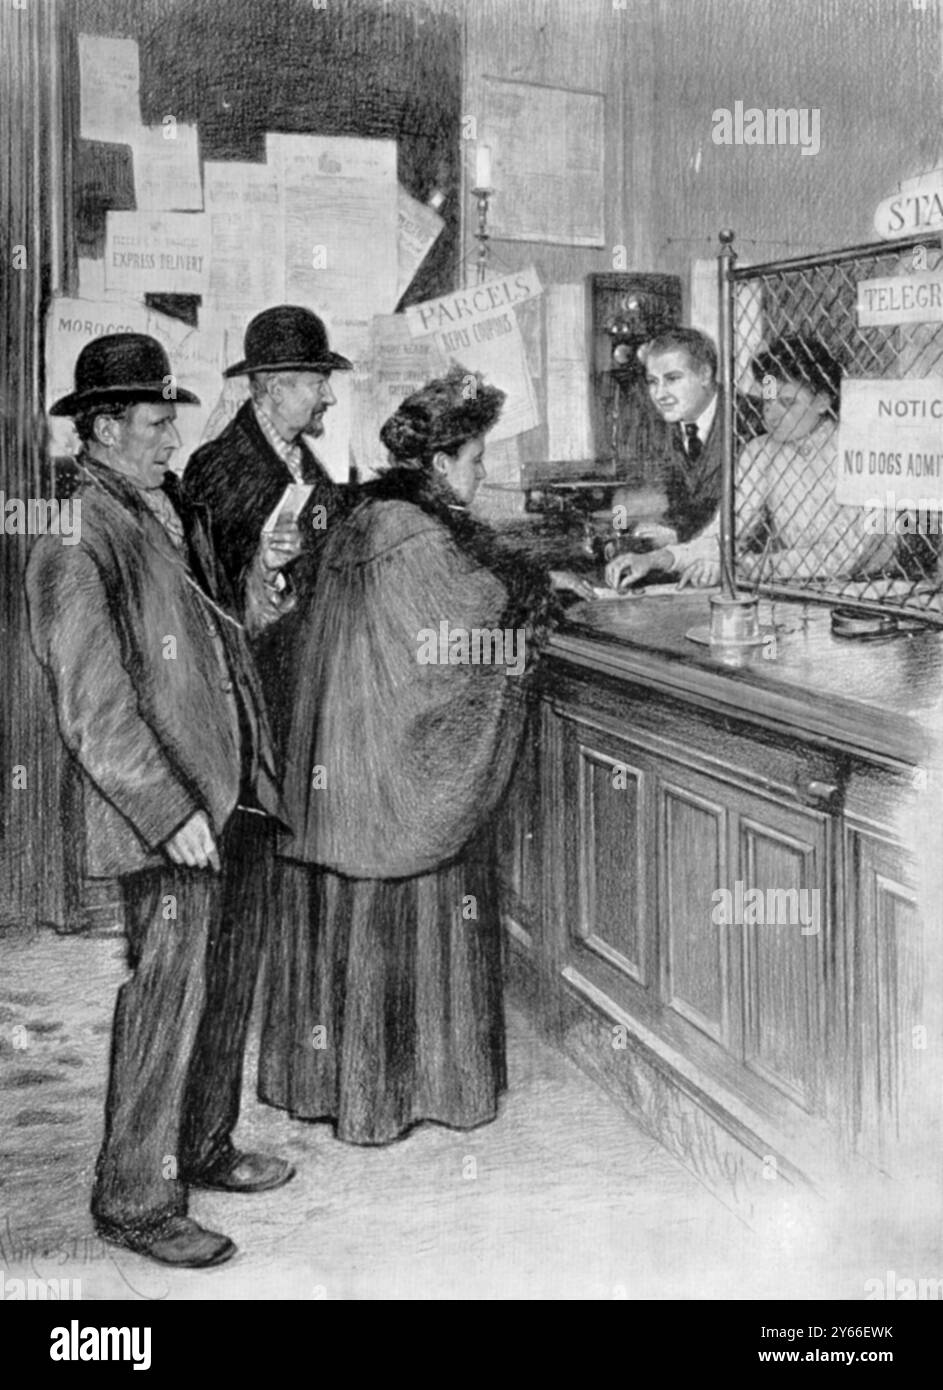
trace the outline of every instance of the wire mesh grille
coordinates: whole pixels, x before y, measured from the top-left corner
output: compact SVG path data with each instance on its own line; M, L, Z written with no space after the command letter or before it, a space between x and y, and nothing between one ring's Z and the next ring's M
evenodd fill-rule
M929 416L923 434L925 452L913 452L901 432L891 453L886 451L887 430L857 457L874 495L853 505L837 498L842 468L852 471L853 460L838 451L857 401L855 382L931 380L918 394L940 399L932 414L943 414L943 322L900 323L877 327L860 323L860 282L910 278L929 303L928 280L913 281L914 275L943 268L939 237L903 245L893 243L732 271L732 375L741 396L734 414L734 564L736 581L775 595L789 595L869 610L892 611L943 624L943 419ZM761 406L762 424L746 406L745 395Z

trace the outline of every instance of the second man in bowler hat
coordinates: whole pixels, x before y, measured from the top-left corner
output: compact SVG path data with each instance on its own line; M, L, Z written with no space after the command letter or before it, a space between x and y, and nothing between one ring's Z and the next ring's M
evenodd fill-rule
M220 435L193 452L183 478L189 494L208 507L216 547L240 602L248 600L248 577L260 554L263 528L288 485L299 482L313 486L293 536L279 536L263 555L275 567L300 553L298 564L289 570L288 586L280 591L271 584L266 591L276 613L284 611L313 586L318 554L331 520L345 504L345 489L333 481L307 442L324 434L324 414L336 401L330 382L332 372L351 370L351 361L330 349L325 325L315 313L301 306L283 305L264 310L250 321L245 334L243 359L227 369L224 377L248 376L250 396ZM281 621L268 627L254 648L277 738L285 716L282 704L292 623Z

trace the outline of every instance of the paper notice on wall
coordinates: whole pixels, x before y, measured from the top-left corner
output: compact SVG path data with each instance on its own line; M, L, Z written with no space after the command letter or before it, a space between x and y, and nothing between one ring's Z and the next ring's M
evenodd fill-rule
M605 244L604 123L605 98L600 94L489 78L482 82L483 109L479 126L481 143L492 150L494 195L491 211L491 235L500 238L598 247Z
M244 309L220 309L212 306L200 310L200 327L205 339L218 345L220 376L208 398L209 412L204 423L200 442L216 438L231 421L249 396L248 378L244 375L228 378L221 375L223 371L244 358L244 333L248 319Z
M80 136L84 139L128 144L128 132L141 128L138 45L134 40L79 34L78 41L80 76Z
M105 288L104 259L78 257L78 297L85 300L124 299L128 297L123 291L114 290L110 291Z
M133 153L135 200L138 210L159 210L198 211L203 209L203 193L201 180L197 126L169 122L165 125L153 128L141 128L128 137Z
M105 284L109 290L120 289L135 295L152 292L204 295L208 287L209 243L208 219L205 214L183 213L109 212L106 220Z
M334 324L333 348L358 361L369 348L370 322L375 314L391 312L397 301L399 284L397 214L396 141L271 134L267 136L267 161L276 172L285 197L285 301L306 304Z
M492 441L502 440L534 428L540 422L533 383L528 367L523 340L517 318L510 309L480 321L471 327L434 335L436 345L448 364L457 364L470 371L481 373L489 385L497 386L505 392L506 398L501 417L489 435Z
M455 363L473 371L480 371L488 382L501 388L507 396L502 415L489 437L496 442L534 428L539 422L536 399L520 327L513 307L543 292L535 268L529 269L408 308L404 313L411 333L418 338L433 331L436 347L447 364Z
M400 186L398 190L397 212L398 228L398 282L396 296L397 303L409 287L423 261L443 229L444 221L434 209L418 201Z
M200 401L199 407L180 405L177 411L176 426L182 443L171 462L175 470L181 471L194 450L206 437L206 424L218 400L221 380L222 339L218 334L201 328L193 328L165 315L152 312L147 330L166 347L177 384L197 395Z
M193 392L201 399L201 406L178 405L176 425L182 443L171 463L179 472L203 435L204 425L220 392L220 339L137 303L111 299L97 300L55 297L49 308L46 325L46 359L47 407L73 390L75 364L83 347L97 337L120 332L140 332L155 338L164 346L170 360L172 380L168 385L168 401L174 401L173 391L181 388ZM71 420L49 417L52 431L51 452L58 456L74 454L78 447Z
M379 437L381 427L405 398L443 372L445 364L431 335L417 339L412 336L404 314L375 316L372 322L369 353L353 380L354 396L352 446L353 457L362 476L372 473L386 462L386 452Z
M582 284L550 285L546 298L547 358L547 406L548 456L550 460L580 460L589 458L593 452L587 358L586 291Z
M266 163L228 162L205 162L204 169L205 210L210 221L209 301L218 308L241 307L247 310L247 319L260 310L283 301L285 297L285 212L281 186L275 170Z

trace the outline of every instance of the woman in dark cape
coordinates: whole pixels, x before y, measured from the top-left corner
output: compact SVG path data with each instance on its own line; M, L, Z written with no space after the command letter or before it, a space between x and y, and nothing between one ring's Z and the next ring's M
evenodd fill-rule
M406 400L380 431L392 462L325 542L314 601L298 636L284 797L294 834L282 844L284 892L269 954L259 1085L261 1099L306 1119L334 1119L339 1139L366 1144L388 1142L422 1119L466 1129L494 1119L506 1083L499 913L490 825L513 769L523 725L522 669L529 669L551 613L550 581L503 547L495 533L467 511L481 478L484 437L499 415L504 393L456 367ZM502 659L468 660L474 630L504 636ZM583 582L566 573L552 576L555 585L585 593Z

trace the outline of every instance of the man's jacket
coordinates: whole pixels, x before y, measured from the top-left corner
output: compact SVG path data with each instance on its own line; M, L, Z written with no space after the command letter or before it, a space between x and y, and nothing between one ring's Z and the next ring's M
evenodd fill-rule
M677 532L679 542L687 542L700 533L716 514L721 499L723 442L722 434L723 393L718 391L718 405L700 456L696 461L691 461L685 452L683 427L679 424L672 426L671 437L673 453L666 482L667 503L664 520ZM738 393L735 399L735 454L742 448L743 444L765 430L760 403Z
M81 771L81 828L85 841L85 873L89 876L121 876L167 862L161 847L196 811L204 811L218 836L242 796L248 794L271 815L281 811L271 743L260 686L243 630L232 616L233 596L211 546L202 509L189 503L171 474L165 486L183 520L186 544L180 552L133 485L116 473L86 458L75 498L81 501L80 541L68 546L52 534L39 538L29 558L26 580L32 644L50 679L61 736Z

